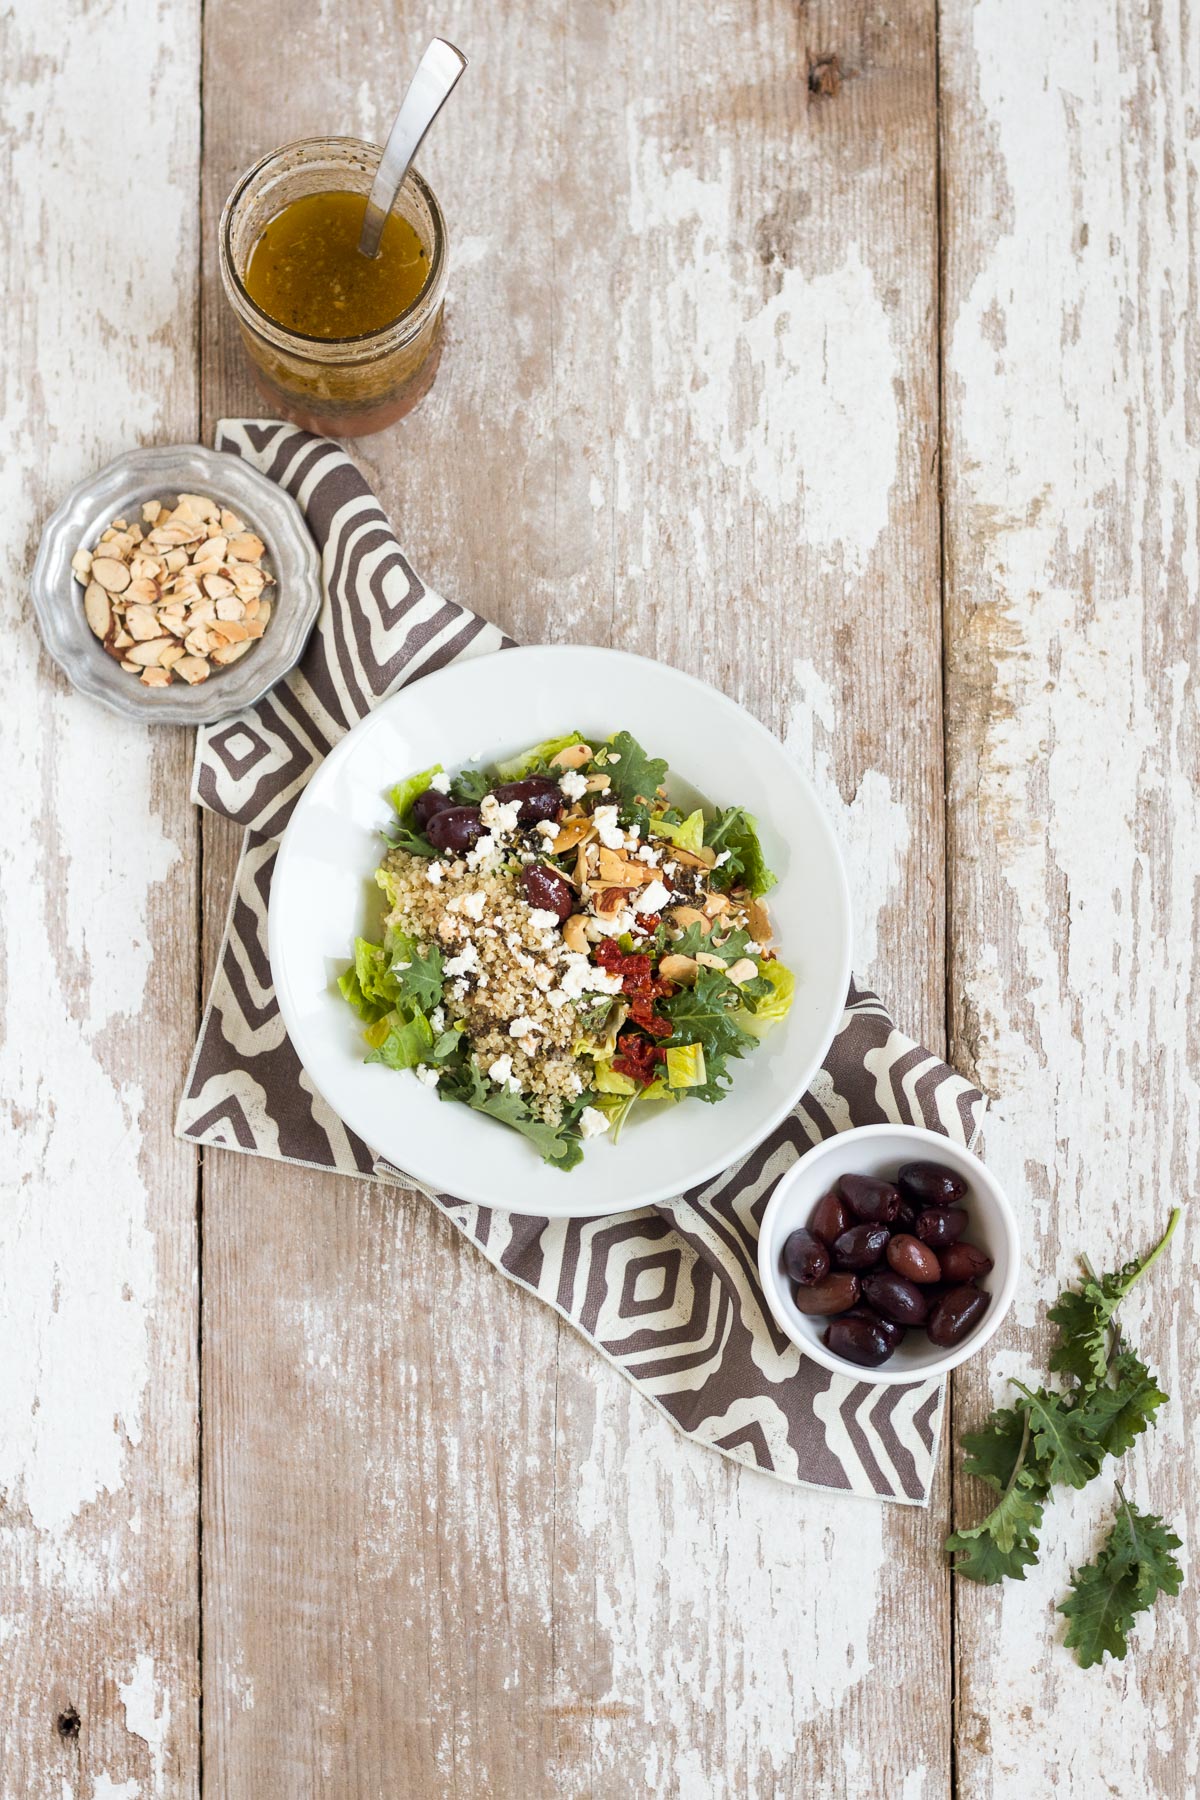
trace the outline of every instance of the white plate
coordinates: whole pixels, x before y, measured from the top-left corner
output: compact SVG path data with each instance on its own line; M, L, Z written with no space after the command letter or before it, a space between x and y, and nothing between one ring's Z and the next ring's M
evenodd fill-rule
M664 1200L721 1172L755 1147L793 1107L820 1065L843 1012L850 972L849 900L833 833L805 777L770 733L727 697L676 670L624 653L582 646L516 649L474 659L416 681L361 721L330 754L307 786L281 843L270 898L268 951L286 1030L313 1084L337 1114L379 1154L430 1188L479 1204L547 1217L594 1217ZM356 933L378 940L384 900L372 879L391 812L386 793L398 779L438 761L451 771L468 762L490 762L573 728L602 738L627 728L652 755L666 757L680 792L690 786L714 805L743 804L758 818L766 859L780 880L768 898L781 959L797 973L797 994L789 1015L735 1071L729 1096L719 1104L688 1103L627 1125L618 1143L590 1141L581 1164L567 1173L543 1163L523 1137L421 1086L411 1074L364 1063L360 1023L336 990L335 979L348 964Z

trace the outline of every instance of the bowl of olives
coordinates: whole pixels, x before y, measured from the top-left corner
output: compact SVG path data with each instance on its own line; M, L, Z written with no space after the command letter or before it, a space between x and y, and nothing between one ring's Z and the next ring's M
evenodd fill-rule
M869 1382L892 1385L940 1377L975 1353L994 1335L1012 1303L1019 1271L1019 1236L1012 1208L996 1180L977 1156L938 1133L914 1126L879 1124L842 1132L814 1147L782 1178L764 1213L759 1242L759 1275L773 1316L788 1338L822 1367Z

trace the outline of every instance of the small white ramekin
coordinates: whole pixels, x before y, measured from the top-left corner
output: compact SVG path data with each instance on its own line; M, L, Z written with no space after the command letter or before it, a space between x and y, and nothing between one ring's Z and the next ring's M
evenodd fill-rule
M940 1377L978 1352L998 1330L1014 1299L1019 1274L1020 1248L1016 1219L1002 1188L977 1156L940 1134L914 1126L876 1124L838 1133L807 1152L779 1183L763 1216L758 1253L760 1278L771 1312L784 1333L810 1358L831 1371L878 1385L893 1385ZM992 1295L991 1305L975 1329L952 1349L938 1349L920 1329L911 1329L891 1358L879 1368L865 1368L832 1354L820 1340L829 1320L800 1313L792 1298L792 1283L782 1265L783 1246L790 1233L806 1225L816 1203L846 1173L893 1180L903 1163L923 1160L939 1161L962 1175L969 1185L963 1204L970 1218L963 1239L984 1250L995 1266L978 1284Z

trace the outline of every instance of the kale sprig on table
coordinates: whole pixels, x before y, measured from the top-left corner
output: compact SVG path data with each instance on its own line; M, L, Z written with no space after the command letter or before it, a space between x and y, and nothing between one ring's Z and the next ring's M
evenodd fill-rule
M1020 1580L1037 1560L1044 1507L1056 1487L1081 1488L1098 1474L1106 1456L1121 1456L1151 1423L1168 1397L1115 1323L1115 1311L1131 1289L1166 1249L1181 1215L1176 1209L1160 1242L1145 1256L1098 1277L1085 1258L1080 1286L1064 1291L1047 1315L1060 1332L1049 1366L1069 1383L1058 1391L1013 1381L1019 1396L1013 1405L994 1411L981 1430L964 1434L964 1469L1001 1496L981 1524L953 1532L946 1544L957 1573L990 1586L1006 1577ZM1118 1483L1119 1511L1096 1562L1080 1568L1060 1609L1070 1621L1065 1641L1085 1668L1107 1653L1123 1659L1136 1614L1150 1606L1160 1592L1177 1593L1182 1576L1173 1553L1181 1543L1154 1515L1139 1513Z

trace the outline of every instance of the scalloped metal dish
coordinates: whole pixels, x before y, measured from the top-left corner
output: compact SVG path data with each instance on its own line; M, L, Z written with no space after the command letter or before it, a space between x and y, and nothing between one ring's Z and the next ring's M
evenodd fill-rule
M47 650L76 688L124 716L147 723L203 725L212 723L252 705L297 664L319 613L322 595L318 554L298 505L287 493L239 457L194 445L152 447L130 452L75 488L58 508L45 528L32 574L32 599ZM205 493L238 513L265 544L267 566L276 578L271 624L252 652L194 687L148 688L122 669L93 636L84 616L83 591L69 567L72 554L82 545L90 548L114 517L140 520L142 503L151 499L172 503L180 491Z

